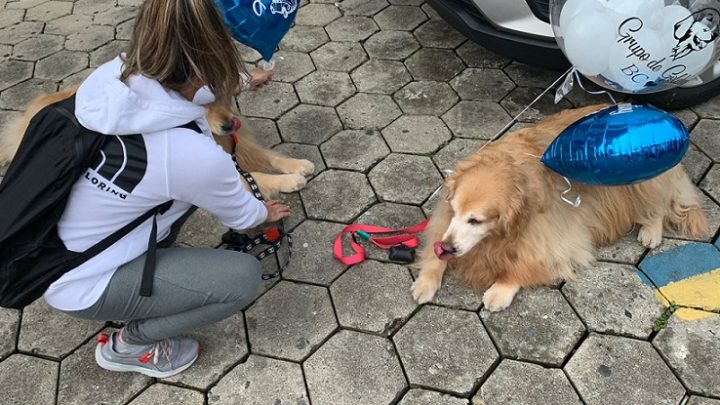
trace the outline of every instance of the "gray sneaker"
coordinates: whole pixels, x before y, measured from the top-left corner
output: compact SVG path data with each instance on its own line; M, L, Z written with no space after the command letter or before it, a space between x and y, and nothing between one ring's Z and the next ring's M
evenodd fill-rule
M151 345L129 345L133 349L125 353L115 350L116 331L109 335L102 333L98 336L98 343L95 353L95 359L99 366L107 370L121 372L137 372L155 378L166 378L177 374L189 368L197 359L200 351L199 343L194 339L186 337L172 337Z

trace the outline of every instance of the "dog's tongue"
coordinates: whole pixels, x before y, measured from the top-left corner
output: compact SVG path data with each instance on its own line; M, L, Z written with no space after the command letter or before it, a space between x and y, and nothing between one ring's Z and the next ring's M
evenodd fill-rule
M455 255L445 250L442 246L442 242L439 241L434 243L434 251L437 257L441 260L446 261L452 259Z
M238 117L234 117L232 118L233 128L233 133L237 132L240 128L241 126L241 122L239 118Z

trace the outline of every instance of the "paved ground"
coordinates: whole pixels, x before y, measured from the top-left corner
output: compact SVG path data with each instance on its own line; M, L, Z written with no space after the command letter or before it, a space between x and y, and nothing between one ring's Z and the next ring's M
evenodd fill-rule
M507 311L497 314L482 310L480 293L468 291L448 280L433 305L417 306L408 293L415 271L387 262L384 254L372 250L372 260L348 270L331 258L331 240L344 223L363 222L396 226L419 222L430 210L429 195L441 183L443 171L499 129L557 76L501 58L469 42L441 21L422 0L345 0L335 4L331 1L306 1L291 32L281 46L278 80L263 92L241 97L240 104L248 122L267 144L289 154L313 160L318 169L304 191L286 197L296 212L290 222L297 242L293 262L282 281L267 284L263 295L242 314L196 333L206 349L197 364L184 374L164 381L105 372L93 362L94 336L113 324L82 322L54 313L41 301L20 312L0 309L0 403L27 404L205 404L593 404L720 404L720 319L712 313L718 289L696 292L708 283L679 287L687 277L709 277L720 265L716 247L668 237L660 249L649 253L630 237L599 253L599 263L568 284L522 292ZM126 43L139 0L0 0L0 126L33 96L81 81L94 67L116 55ZM720 156L720 99L677 113L691 129L694 144L684 162L699 188L714 232L703 242L713 242L720 222ZM191 246L214 246L224 230L205 213L195 215L182 240ZM523 116L521 126L563 108L600 100L575 92L557 107L547 98ZM684 319L705 318L691 322L680 319L660 304L666 293ZM256 60L255 52L246 52L248 61ZM278 264L266 260L268 272Z

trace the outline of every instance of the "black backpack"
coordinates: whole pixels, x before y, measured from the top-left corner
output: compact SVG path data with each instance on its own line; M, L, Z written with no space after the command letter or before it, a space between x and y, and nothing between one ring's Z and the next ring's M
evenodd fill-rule
M140 295L147 296L151 294L154 269L157 227L155 216L163 213L171 207L171 200L148 211L84 252L69 251L57 234L57 225L65 209L72 187L94 162L109 137L84 128L75 117L75 96L43 108L33 117L17 152L0 186L0 307L20 309L42 296L49 286L67 272L75 268L106 249L149 218L153 217L153 224L149 242Z

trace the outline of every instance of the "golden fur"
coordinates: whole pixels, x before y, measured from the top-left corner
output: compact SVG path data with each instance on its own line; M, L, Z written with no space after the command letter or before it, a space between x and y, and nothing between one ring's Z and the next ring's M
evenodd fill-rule
M483 301L487 310L496 311L508 307L519 288L548 284L573 277L575 269L589 265L594 261L596 247L612 244L637 225L641 226L638 238L645 246L655 247L661 242L663 229L671 228L695 237L707 233L707 224L693 184L680 165L653 179L631 186L609 187L573 184L573 192L582 197L582 204L576 209L560 199L560 195L568 187L562 177L546 168L538 158L557 135L570 124L605 106L592 106L562 112L546 119L530 128L522 129L509 134L459 163L445 184L445 198L437 204L425 234L426 245L421 253L420 274L412 289L414 298L420 302L429 302L439 287L444 272L448 266L466 284L477 289L489 288L485 293ZM432 243L443 240L444 246L456 249L457 255L448 261L441 260L436 256Z
M236 149L231 136L232 121L235 116L230 106L219 103L214 103L207 106L207 118L216 142L228 153L232 153L233 149L240 167L252 174L258 184L262 193L267 197L271 198L282 192L294 192L305 186L306 182L305 175L311 174L315 169L312 162L306 160L289 158L259 145L248 127L243 123L237 133L239 144ZM9 162L19 146L26 129L32 117L44 107L72 96L78 87L71 87L62 91L41 96L33 100L26 106L24 114L9 124L0 135L0 164Z

